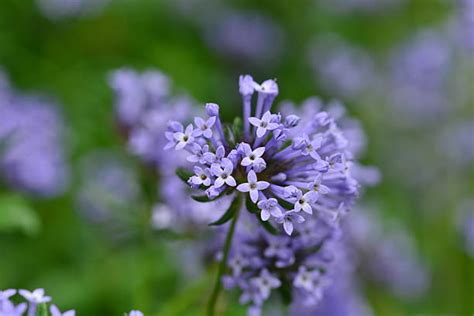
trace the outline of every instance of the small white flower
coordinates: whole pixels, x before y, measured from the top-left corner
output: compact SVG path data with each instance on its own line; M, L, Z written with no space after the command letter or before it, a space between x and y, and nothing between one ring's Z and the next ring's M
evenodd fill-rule
M260 119L255 117L251 117L249 118L249 122L256 127L257 127L257 129L256 133L258 138L264 137L263 136L267 133L265 132L273 130L279 127L279 123L272 122L273 115L268 111L261 117L263 118Z
M262 157L265 151L265 147L259 147L252 151L251 147L247 144L243 144L242 147L243 152L244 150L245 157L242 159L241 164L243 166L258 166L260 170L261 169L263 169L260 167L266 167L266 163L264 159L260 157Z
M268 182L264 181L257 181L257 177L255 171L251 170L250 171L247 176L247 178L248 182L246 183L241 184L237 186L237 190L241 192L249 192L251 200L255 203L258 201L259 197L259 191L267 189L270 185Z
M173 136L177 143L176 144L175 149L178 150L182 149L187 145L193 142L194 141L193 132L193 125L189 124L186 128L184 132L177 132L173 134Z
M228 159L224 158L221 165L217 164L213 164L211 167L211 171L217 178L215 179L214 186L216 188L218 188L225 184L229 186L236 186L236 182L233 176L231 175L233 170L233 166L232 162Z
M194 121L197 127L194 131L194 136L196 137L203 136L206 138L211 138L213 134L212 130L211 129L213 125L214 125L216 121L216 117L212 116L206 121L205 122L202 118L198 117L195 118Z

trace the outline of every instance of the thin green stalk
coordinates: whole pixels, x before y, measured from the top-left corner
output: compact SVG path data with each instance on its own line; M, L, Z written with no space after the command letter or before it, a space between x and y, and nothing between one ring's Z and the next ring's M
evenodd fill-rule
M215 316L215 310L218 297L222 286L221 279L226 269L227 261L231 246L233 237L235 231L236 223L237 223L240 211L241 201L242 201L239 196L239 203L237 209L233 218L230 225L226 238L223 251L223 255L222 259L219 264L217 276L213 291L210 298L208 305L208 316Z

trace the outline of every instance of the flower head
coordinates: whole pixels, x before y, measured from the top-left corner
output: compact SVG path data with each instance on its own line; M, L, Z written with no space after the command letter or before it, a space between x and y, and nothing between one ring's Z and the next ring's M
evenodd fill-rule
M219 118L216 106L208 110L209 119L194 120L196 125L205 124L206 134L193 132L186 140L187 144L175 147L189 153L188 161L193 162L194 174L188 181L192 188L203 191L206 195L198 196L199 200L218 199L225 196L233 196L234 201L227 212L211 225L221 225L230 219L237 220L236 213L241 212L239 200L245 198L246 216L239 216L248 226L253 227L251 234L239 227L237 240L233 239L231 255L228 262L233 272L223 278L226 288L239 287L242 291L241 302L250 305L249 312L258 314L263 303L270 297L272 290L281 286L290 287L307 301L316 302L320 300L322 291L326 284L326 273L331 261L331 241L338 237L338 220L352 204L358 193L359 183L351 174L354 157L349 146L349 141L331 113L320 108L313 109L314 114L300 119L301 115L272 113L272 103L280 91L275 80L267 80L261 84L255 83L250 75L240 76L239 84L243 102L243 121L237 121L223 133L224 126ZM170 123L167 134L174 133L181 142L186 132L176 129L179 125ZM256 91L258 95L256 106L252 107L251 96Z
M243 133L235 128L227 129L232 132L226 136L222 131L223 126L219 117L218 104L205 105L210 118L195 118L194 122L197 128L188 125L185 130L180 123L171 121L168 126L167 135L174 135L170 140L176 149L184 149L188 154L188 160L194 164L194 174L188 182L193 188L205 190L208 197L214 199L233 192L249 193L250 202L256 204L260 201L268 201L255 206L262 220L281 225L287 233L291 233L294 226L299 224L314 213L319 214L338 214L341 203L348 207L357 194L358 183L350 174L353 157L350 152L349 143L330 112L324 111L318 107L302 121L299 115L289 114L285 116L271 113L271 106L279 91L276 80L268 80L260 84L256 83L250 75L240 76L239 83L244 105ZM254 112L249 98L256 90L258 98Z
M261 191L267 189L270 185L268 182L264 181L258 181L257 178L256 173L252 170L248 173L247 180L249 182L240 184L237 188L238 191L243 192L249 192L251 200L255 203L258 201L259 197L259 191Z

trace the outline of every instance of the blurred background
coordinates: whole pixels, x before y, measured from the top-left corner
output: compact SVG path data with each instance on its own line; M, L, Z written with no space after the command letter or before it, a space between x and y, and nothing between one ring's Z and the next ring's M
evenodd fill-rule
M258 81L276 77L281 91L277 101L290 99L297 104L314 95L325 101L339 99L366 135L360 151L361 162L379 169L371 169L373 179L353 213L361 213L349 233L358 252L357 284L371 315L474 315L474 0L303 0L299 1L135 0L1 0L0 9L0 289L44 287L60 307L77 309L78 315L120 315L134 307L149 315L200 315L208 295L213 269L208 267L209 256L197 237L207 234L197 228L199 220L183 223L172 217L162 201L167 199L165 174L136 150L141 138L131 139L130 124L122 118L123 102L138 102L134 83L119 78L117 70L138 72L156 70L168 75L173 91L198 107L207 102L219 103L223 117L229 121L241 111L237 76L249 73ZM164 120L193 111L176 101L156 114ZM239 306L234 294L225 294L226 315L245 315L245 308ZM202 219L202 209L193 211ZM266 314L280 315L276 309Z

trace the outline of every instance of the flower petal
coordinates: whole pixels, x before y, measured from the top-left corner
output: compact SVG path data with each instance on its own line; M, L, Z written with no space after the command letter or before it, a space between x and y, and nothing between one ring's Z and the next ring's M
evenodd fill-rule
M238 185L236 189L241 192L249 192L250 190L250 185L248 183L245 183Z

